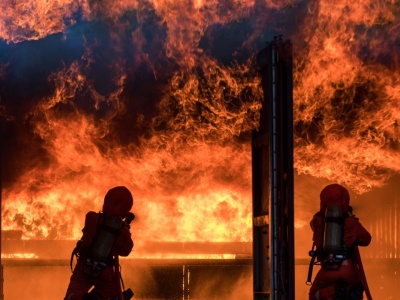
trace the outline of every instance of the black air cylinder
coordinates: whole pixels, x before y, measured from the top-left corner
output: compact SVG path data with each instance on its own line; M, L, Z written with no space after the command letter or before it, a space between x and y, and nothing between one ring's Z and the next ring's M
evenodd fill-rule
M95 239L92 250L92 257L95 261L99 261L103 262L107 260L110 254L116 238L120 229L122 224L122 220L119 216L111 215L106 215L105 219L102 225L100 226L97 238Z
M334 254L338 253L341 249L342 229L342 214L340 206L328 206L325 211L325 223L324 242L323 246L326 253L330 254Z

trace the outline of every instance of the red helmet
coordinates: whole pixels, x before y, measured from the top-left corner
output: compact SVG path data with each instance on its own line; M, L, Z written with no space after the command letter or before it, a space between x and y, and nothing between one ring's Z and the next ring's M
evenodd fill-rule
M348 210L350 200L350 196L348 190L342 186L338 184L330 184L332 185L328 185L321 191L320 198L320 211L325 211L326 208L333 205L341 207L342 213L346 213Z
M105 196L104 200L103 209L103 213L109 213L117 215L122 218L125 218L131 209L133 205L133 198L131 193L126 187L122 186L118 186L109 190Z

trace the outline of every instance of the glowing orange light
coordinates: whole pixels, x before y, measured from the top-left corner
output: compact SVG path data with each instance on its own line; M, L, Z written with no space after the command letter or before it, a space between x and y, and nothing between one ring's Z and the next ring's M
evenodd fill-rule
M1 256L1 258L8 259L34 259L39 257L34 253L16 253L6 254L2 253Z
M135 49L133 61L143 61L157 79L161 73L144 49L147 41L142 27L148 14L152 14L155 25L165 29L165 37L162 51L176 66L164 86L156 107L158 114L145 124L145 116L137 116L135 125L148 126L148 135L137 138L138 142L122 145L115 140L105 139L113 129L113 119L127 112L124 96L128 74L119 60L115 65L114 90L104 96L97 91L86 72L93 61L91 44L86 42L82 60L67 63L48 78L53 88L50 95L40 100L32 112L33 132L42 142L48 157L38 161L32 169L26 171L15 183L4 190L3 229L18 229L23 231L23 239L79 239L85 213L90 210L101 210L103 194L112 186L125 185L131 189L136 202L134 208L137 219L132 226L138 236L161 241L251 241L251 147L249 132L257 127L262 95L259 75L254 65L254 56L239 63L223 64L199 44L215 26L232 26L244 20L251 20L252 31L243 36L243 47L256 50L255 40L267 30L267 20L278 12L294 10L305 17L288 36L294 45L294 80L295 166L296 172L343 183L360 193L382 185L394 174L400 171L399 132L400 98L399 52L393 53L393 46L398 44L399 6L393 1L316 1L302 8L296 1L247 0L219 1L191 1L155 0L146 2L121 0L107 2L63 0L65 1L3 1L0 5L0 38L9 43L41 39L56 33L64 33L68 39L68 31L80 18L88 22L100 19L110 25L110 37L116 50L121 46L120 33L129 30ZM96 110L103 105L111 109L101 120L79 108L76 102L78 93L94 100L87 104ZM132 29L123 17L134 11L138 28ZM57 108L64 105L69 108L68 114L62 114ZM4 76L6 67L0 65L0 76ZM298 222L295 227L303 227L304 223ZM383 61L390 54L390 62Z

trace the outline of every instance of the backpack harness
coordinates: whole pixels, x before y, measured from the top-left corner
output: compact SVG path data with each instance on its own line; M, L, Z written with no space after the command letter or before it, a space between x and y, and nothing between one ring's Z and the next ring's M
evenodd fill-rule
M344 260L355 257L353 248L345 246L344 239L344 226L346 218L349 214L337 214L334 216L330 216L327 208L326 212L319 212L315 215L322 218L323 222L323 240L324 242L323 247L317 247L314 241L312 248L309 252L309 256L311 257L306 284L311 286L312 280L311 282L313 267L315 265L321 265L324 270L335 271L339 270ZM333 230L341 228L340 236L326 236L328 235L332 235ZM339 244L334 247L329 243L336 239Z
M72 271L73 256L75 256L79 259L84 259L84 272L93 276L96 277L108 266L113 265L113 259L112 250L116 240L120 233L120 229L123 224L123 220L117 216L100 213L97 228L93 238L89 245L85 245L82 240L79 240L73 250L71 255L70 266Z

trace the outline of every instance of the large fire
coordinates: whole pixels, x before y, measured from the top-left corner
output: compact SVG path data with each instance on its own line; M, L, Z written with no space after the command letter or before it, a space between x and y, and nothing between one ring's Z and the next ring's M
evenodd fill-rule
M389 178L400 171L399 130L400 100L400 5L395 1L275 1L269 0L191 1L109 1L69 0L25 1L3 1L0 5L0 67L2 115L11 131L2 142L4 164L3 229L23 230L23 239L79 239L85 213L90 210L100 210L106 190L117 185L124 185L131 189L135 199L134 211L136 215L134 238L162 241L251 241L251 154L250 131L257 128L262 95L259 75L254 64L255 56L274 35L281 34L292 41L294 48L294 81L295 167L297 173L310 175L345 184L359 193L383 186Z

